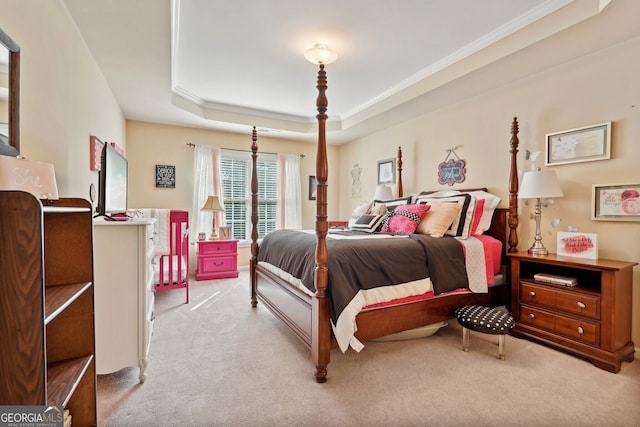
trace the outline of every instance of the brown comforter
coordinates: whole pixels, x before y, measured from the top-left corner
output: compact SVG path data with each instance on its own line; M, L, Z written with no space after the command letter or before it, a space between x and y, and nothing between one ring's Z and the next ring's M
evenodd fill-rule
M434 293L438 294L460 288L469 288L462 246L452 237L435 238L419 234L386 238L367 238L368 233L353 231L343 231L340 235L361 235L362 239L332 239L331 234L327 237L328 259L328 293L331 303L331 317L335 323L341 312L359 290L408 282L429 277L432 281ZM287 272L300 280L310 291L315 291L314 280L316 236L307 232L288 230L278 230L268 234L263 240L258 250L258 261L267 262Z

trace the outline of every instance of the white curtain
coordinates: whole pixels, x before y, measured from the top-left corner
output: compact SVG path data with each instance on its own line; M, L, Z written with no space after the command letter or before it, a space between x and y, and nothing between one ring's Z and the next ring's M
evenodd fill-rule
M221 205L223 205L220 172L220 149L216 147L206 146L196 146L194 152L194 182L193 203L190 215L191 230L190 234L192 241L196 241L199 233L203 232L207 236L211 235L212 227L212 216L213 212L200 210L210 195L219 197ZM195 245L190 245L190 269L195 272L197 262L195 251L196 249ZM216 226L224 225L224 217L223 212L216 212Z
M300 154L278 154L279 172L277 222L278 228L297 229L301 229L302 206L301 195Z

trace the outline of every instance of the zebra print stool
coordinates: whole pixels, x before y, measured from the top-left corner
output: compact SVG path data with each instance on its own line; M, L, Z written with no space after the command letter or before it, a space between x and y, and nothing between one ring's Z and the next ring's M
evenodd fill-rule
M454 314L458 322L463 328L463 349L466 353L469 349L470 329L481 333L499 335L499 359L505 360L505 338L511 328L515 326L514 318L504 309L473 305L468 305L455 310Z

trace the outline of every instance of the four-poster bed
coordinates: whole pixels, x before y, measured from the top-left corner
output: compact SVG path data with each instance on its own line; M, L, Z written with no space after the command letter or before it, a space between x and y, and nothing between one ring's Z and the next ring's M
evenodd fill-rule
M320 64L317 83L318 93L317 101L318 139L316 162L317 196L316 202L315 245L312 259L305 259L307 264L315 264L312 276L314 288L312 293L292 284L290 278L286 278L263 266L258 259L259 250L257 229L258 215L258 183L256 169L258 152L257 133L254 126L252 137L253 172L251 180L252 205L251 258L250 267L252 308L260 301L288 326L304 342L310 347L315 369L316 382L325 382L331 349L340 344L332 330L335 307L332 295L339 284L333 283L329 286L330 273L328 267L330 253L327 243L328 226L327 215L327 177L328 173L325 124L327 119L326 76L324 65ZM367 306L354 317L357 324L356 341L366 341L429 325L449 319L456 308L470 304L493 306L507 304L507 285L489 286L486 293L462 292L432 292L429 298L415 298L405 302L388 305ZM496 208L487 234L502 242L500 258L503 266L507 264L505 252L515 252L517 243L516 228L518 223L517 212L517 195L518 185L516 163L518 123L514 117L511 132L511 169L509 179L509 208ZM402 182L402 152L398 149L398 179ZM403 190L400 183L398 191L401 197ZM374 246L371 240L367 240L367 246ZM445 241L454 239L432 239ZM337 242L330 247L337 248ZM397 270L404 269L401 264ZM417 236L410 239L420 240Z

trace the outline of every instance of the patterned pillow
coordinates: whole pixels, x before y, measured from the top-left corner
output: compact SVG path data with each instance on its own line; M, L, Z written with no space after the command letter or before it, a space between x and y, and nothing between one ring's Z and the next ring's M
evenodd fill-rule
M481 219L484 208L485 203L485 199L476 199L476 205L473 216L473 219L471 227L471 235L482 234L482 232L478 233L479 225Z
M480 219L478 221L477 227L473 230L472 234L483 234L490 228L493 215L501 200L501 198L485 191L472 191L468 193L479 201L483 198L484 202L481 210L476 208L476 213L481 213Z
M368 215L363 215L358 218L353 225L349 225L351 230L358 230L367 232L371 233L376 231L385 217L385 215Z
M413 234L422 220L430 209L430 205L421 205L410 204L398 206L394 211L387 213L383 221L381 232L387 232L399 234Z

